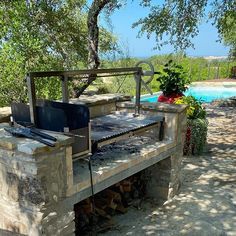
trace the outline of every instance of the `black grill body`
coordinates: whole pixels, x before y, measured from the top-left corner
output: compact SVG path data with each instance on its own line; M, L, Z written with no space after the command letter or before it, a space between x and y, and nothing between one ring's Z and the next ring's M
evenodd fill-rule
M89 132L89 119L90 121L89 109L84 105L78 104L74 104L44 100L38 100L36 104L36 115L37 119L35 124L36 128L53 131L60 132L69 132L74 135L75 141L72 147L72 152L74 156L80 155L89 152L90 147ZM30 123L30 112L29 105L21 103L12 103L11 107L12 109L12 115L15 122L23 122Z

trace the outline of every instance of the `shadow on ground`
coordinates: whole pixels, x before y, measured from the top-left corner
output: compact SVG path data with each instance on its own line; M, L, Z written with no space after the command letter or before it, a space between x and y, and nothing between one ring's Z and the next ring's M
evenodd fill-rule
M236 236L236 131L236 109L224 108L208 108L209 129L208 144L206 151L202 156L187 158L183 160L182 185L179 194L170 201L161 206L157 206L155 200L148 200L143 203L141 210L132 208L125 215L121 215L114 217L117 224L114 230L104 233L105 236L132 235L138 236L145 235L176 236L180 235L197 236Z

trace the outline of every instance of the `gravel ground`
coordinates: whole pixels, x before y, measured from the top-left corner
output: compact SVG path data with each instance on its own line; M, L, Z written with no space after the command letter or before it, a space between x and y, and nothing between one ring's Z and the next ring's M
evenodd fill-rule
M232 236L236 236L236 108L220 108L208 106L207 110L209 123L208 144L204 155L196 157L185 158L183 162L182 183L180 193L171 200L165 203L164 206L157 206L154 200L143 203L141 209L130 208L127 214L114 216L116 224L114 229L102 234L104 236L133 235L137 236L146 235L176 236L180 235L197 236L221 236L225 235Z

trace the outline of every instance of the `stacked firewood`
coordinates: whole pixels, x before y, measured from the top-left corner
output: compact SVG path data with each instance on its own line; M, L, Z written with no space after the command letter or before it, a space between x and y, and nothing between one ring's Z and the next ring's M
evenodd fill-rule
M112 186L100 192L92 197L88 198L83 201L76 204L74 208L75 212L76 235L96 235L96 233L104 232L115 226L115 224L112 218L113 215L119 213L123 214L127 212L129 206L133 206L139 208L141 207L141 202L145 195L146 188L146 183L145 178L142 177L142 173L139 173Z

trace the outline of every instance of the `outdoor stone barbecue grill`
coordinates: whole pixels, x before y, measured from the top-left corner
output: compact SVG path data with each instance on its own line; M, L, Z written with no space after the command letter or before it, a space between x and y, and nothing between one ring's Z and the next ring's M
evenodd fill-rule
M50 147L29 139L12 137L3 128L9 125L5 123L0 124L0 228L2 233L12 232L27 235L74 235L74 205L95 193L99 192L112 185L146 168L151 168L153 176L150 182L149 195L164 199L171 197L177 192L180 180L179 175L182 152L184 129L186 121L185 106L181 106L161 104L140 104L140 95L142 68L132 68L90 71L48 72L29 73L27 79L30 104L12 104L12 113L15 121L32 122L36 127L49 131L43 131L57 138L56 147ZM121 102L125 97L108 96L96 102L86 101L82 104L76 100L70 100L74 104L69 103L68 90L68 80L73 77L97 73L98 77L106 75L132 74L136 77L137 91L135 103L129 102ZM34 84L34 78L45 76L59 76L62 81L63 102L44 101L36 100ZM90 157L91 150L95 154L91 157L93 185L92 187L87 157ZM103 148L101 159L96 152L97 148Z

